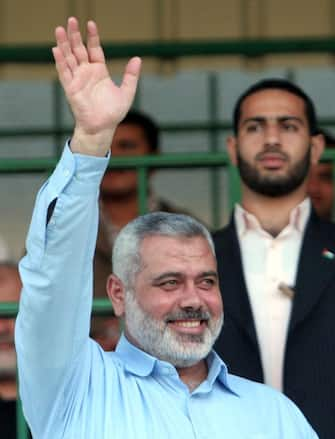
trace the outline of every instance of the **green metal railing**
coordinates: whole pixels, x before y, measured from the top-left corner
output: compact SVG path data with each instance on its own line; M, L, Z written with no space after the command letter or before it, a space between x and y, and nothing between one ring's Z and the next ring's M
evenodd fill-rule
M170 124L161 127L163 132L210 132L209 153L167 154L159 157L113 158L111 168L126 168L135 167L138 171L140 212L145 213L147 202L147 177L149 168L211 168L211 203L213 207L212 221L215 228L219 225L219 208L220 198L218 180L218 167L226 167L229 175L229 208L240 198L239 180L236 170L229 162L226 153L219 151L218 133L232 129L229 124L218 121L217 83L215 74L209 76L209 96L210 120L205 123L196 123ZM335 54L335 38L319 38L263 39L190 41L140 43L104 44L106 59L127 58L134 55L145 57L152 57L162 60L173 60L180 57L191 56L243 56L249 58L280 54L313 54L318 53ZM0 159L0 174L21 173L50 173L54 168L60 152L62 138L71 132L62 125L62 89L55 81L52 106L54 115L53 129L40 128L0 129L0 137L10 138L17 137L31 137L54 136L54 159ZM53 63L50 44L34 46L6 46L0 45L0 64L8 63L21 64L40 64ZM27 428L22 415L20 401L18 400L17 413L18 439L28 438ZM111 305L107 299L95 299L92 313L102 315L111 310ZM0 303L0 317L15 317L19 306L15 303ZM335 155L333 151L326 151L323 157L333 160L335 186ZM335 125L335 118L321 120L321 126Z
M235 56L258 57L267 55L310 54L320 53L333 54L335 51L335 37L314 37L312 38L280 38L264 39L258 38L238 39L216 39L184 41L175 41L163 42L159 41L149 42L145 42L103 43L104 51L107 59L116 59L127 58L131 56L152 57L160 59L173 59L181 57L194 57L199 56L203 57L224 56ZM53 61L51 50L53 43L41 45L0 45L0 63L14 63L25 64L29 63L40 64L52 63Z

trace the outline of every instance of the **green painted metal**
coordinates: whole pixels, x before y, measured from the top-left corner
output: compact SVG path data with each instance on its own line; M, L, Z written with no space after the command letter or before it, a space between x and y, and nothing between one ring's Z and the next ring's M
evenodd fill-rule
M55 80L53 83L53 98L52 102L53 108L53 126L54 130L53 134L54 140L54 157L60 157L62 148L62 136L61 132L62 126L62 104L61 106L63 92L59 81Z
M219 131L232 131L232 126L231 122L209 121L205 122L174 124L164 124L160 125L160 130L163 132L171 132L175 133L182 132L196 132ZM0 128L0 137L41 137L58 135L61 136L68 136L72 134L72 129L62 127L54 128L37 127L32 129L31 127L23 127L14 129L6 128ZM318 124L323 127L331 126L335 126L335 118L321 118ZM136 108L138 108L138 103L141 101L136 101ZM141 96L139 93L138 100Z
M230 213L234 208L235 204L241 201L241 195L240 178L236 167L230 163L229 163L228 167L229 193L229 197L228 204Z
M148 170L146 167L142 166L137 169L138 173L137 177L138 179L138 204L140 216L148 212Z
M0 317L16 317L18 310L18 303L14 302L0 302Z
M105 313L105 312L109 313L112 311L112 307L111 303L107 297L104 299L100 298L98 299L94 299L93 304L92 310L95 315L101 315ZM0 302L0 318L5 317L11 318L15 318L18 312L18 302Z
M100 298L98 299L94 299L93 303L92 312L95 315L109 315L111 314L113 310L112 305L109 299L107 297L104 299Z
M210 197L211 201L210 205L211 211L211 224L214 229L218 229L220 225L221 200L220 193L220 177L219 170L215 168L210 168ZM218 83L216 74L212 73L209 77L209 102L210 122L215 124L219 117L218 112ZM218 130L209 130L210 140L210 151L213 153L217 153L219 149L219 134Z
M29 432L28 427L23 414L22 405L20 398L18 398L16 402L16 411L17 415L16 419L17 435L18 439L28 439L29 437ZM17 381L18 383L18 378Z
M103 43L105 55L107 59L116 59L127 58L131 56L153 57L161 59L170 59L187 56L228 56L235 55L240 56L257 57L267 55L305 53L335 53L335 37L320 37L310 38L277 38L267 39L263 38L257 39L250 38L238 39L223 39L191 40L193 41L182 40L166 42L162 41L110 43L106 42ZM24 63L45 64L54 62L51 50L53 43L47 44L35 45L0 45L0 63Z
M166 133L209 132L211 136L217 136L218 132L229 131L227 132L232 132L232 123L215 121L211 120L207 122L197 123L167 124L163 124L159 127L162 133L166 132ZM64 136L69 137L72 133L73 130L65 127L58 126L54 128L35 127L37 128L24 127L12 129L6 128L0 128L0 137L5 137L11 138L20 137L42 137L51 136L57 139L63 138ZM335 118L322 118L319 122L320 127L324 127L335 126ZM57 149L55 145L56 153L58 157L63 146L61 141ZM136 101L136 109L141 96L139 92L138 97L138 101Z
M158 156L124 157L113 157L110 162L109 167L114 169L135 168L135 167L156 168L202 167L203 168L211 166L221 166L228 163L228 157L226 152L218 153L180 153L166 154ZM54 168L56 164L56 159L45 159L41 158L35 159L12 159L0 158L0 173L25 173L48 172Z

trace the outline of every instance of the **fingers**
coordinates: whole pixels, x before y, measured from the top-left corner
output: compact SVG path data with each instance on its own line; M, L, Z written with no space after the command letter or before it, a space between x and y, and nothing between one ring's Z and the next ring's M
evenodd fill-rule
M66 89L66 85L72 80L73 74L72 76L72 71L70 70L61 50L57 47L53 47L52 50L56 65L56 67L59 77L60 81L65 89Z
M89 60L92 62L104 63L105 61L104 53L102 48L100 44L100 40L98 31L96 23L93 21L88 21L87 26L87 45L89 57Z
M73 53L67 33L64 28L59 26L55 30L55 35L58 51L62 57L63 60L66 64L68 69L73 73L78 66L78 62L76 58Z
M129 104L130 105L134 98L136 91L138 81L141 67L141 60L138 56L133 58L131 58L126 67L122 82L121 87L120 87L126 98Z
M88 62L88 53L86 48L82 41L81 33L80 32L78 22L74 17L69 17L67 25L67 30L60 26L56 28L55 35L57 46L57 51L53 50L57 68L60 74L69 76L71 72L72 76L80 64Z
M68 20L67 31L67 35L71 48L73 54L76 60L78 65L81 63L88 63L88 55L86 47L83 43L79 27L78 20L71 16Z

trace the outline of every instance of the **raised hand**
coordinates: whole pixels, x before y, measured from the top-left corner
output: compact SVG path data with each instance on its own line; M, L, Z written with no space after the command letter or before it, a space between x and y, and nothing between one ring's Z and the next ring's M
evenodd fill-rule
M72 151L93 155L105 155L109 149L116 126L123 118L128 111L135 95L141 64L140 57L131 58L126 67L121 86L115 85L110 76L107 68L103 51L100 42L97 26L92 20L87 23L87 46L83 43L77 19L72 17L68 19L67 28L57 27L55 33L57 46L52 49L60 81L63 87L75 119L75 129L71 144Z

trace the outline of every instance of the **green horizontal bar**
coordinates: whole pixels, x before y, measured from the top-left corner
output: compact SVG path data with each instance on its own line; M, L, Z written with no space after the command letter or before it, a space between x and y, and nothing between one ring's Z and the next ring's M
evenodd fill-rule
M70 128L57 129L53 127L48 128L40 127L33 128L29 127L25 128L23 127L18 128L0 128L0 136L3 137L41 137L59 135L65 135L69 136L74 130Z
M228 163L228 157L226 152L220 153L183 153L165 154L158 156L124 157L116 157L111 159L109 167L115 169L121 169L138 167L157 168L197 167L217 166L221 166ZM0 159L0 173L7 173L23 172L27 173L51 171L57 163L56 159L22 159L18 158L8 159Z
M216 167L225 166L229 164L228 154L225 152L205 153L183 153L165 154L157 156L118 157L112 158L109 165L110 169L120 169L141 167L148 168L193 168ZM0 173L22 173L49 172L53 170L57 163L57 159L45 159L41 158L25 159L16 158L8 159L0 159ZM335 150L328 150L323 153L322 159L335 159Z
M0 137L41 137L58 135L56 136L69 136L73 133L73 128L60 128L56 129L51 127L50 128L38 127L34 128L28 127L22 127L18 128L0 128ZM178 124L161 124L159 129L163 132L173 133L176 132L191 132L214 131L232 131L232 124L229 122L209 122L183 123L185 122ZM335 118L322 118L319 122L319 126L335 126Z
M100 299L102 298L98 299L94 299L93 304L92 311L94 315L109 315L111 314L113 310L112 305L109 299L108 298L104 299Z
M0 317L4 317L2 316L9 317L15 317L18 311L18 303L14 302L0 302Z
M325 149L322 155L321 160L328 160L335 159L335 149Z
M56 166L57 160L52 158L34 158L30 159L16 158L0 158L0 173L33 173L40 172L38 173L48 172L52 171Z
M73 129L69 128L58 129L50 128L45 128L39 127L34 128L26 127L28 128L21 127L12 129L6 128L0 128L0 137L27 137L25 136L34 137L56 135L71 136ZM205 122L202 123L193 123L171 124L166 124L160 125L160 130L163 132L183 132L194 131L223 130L231 130L233 125L229 122L219 122L217 123ZM335 119L332 119L333 124L335 125Z
M335 38L331 37L316 37L312 38L283 38L261 39L240 39L175 41L164 42L158 41L145 42L103 43L106 58L110 59L115 58L126 58L136 55L144 57L169 58L174 58L184 56L211 56L218 55L222 56L233 55L242 55L252 57L265 55L301 53L333 53L335 50ZM0 63L53 63L53 59L51 51L52 43L40 45L0 45Z
M95 299L93 302L93 308L92 308L94 315L101 315L110 314L113 308L110 301L106 298L107 299ZM14 302L0 302L0 317L16 317L18 310L18 303Z

